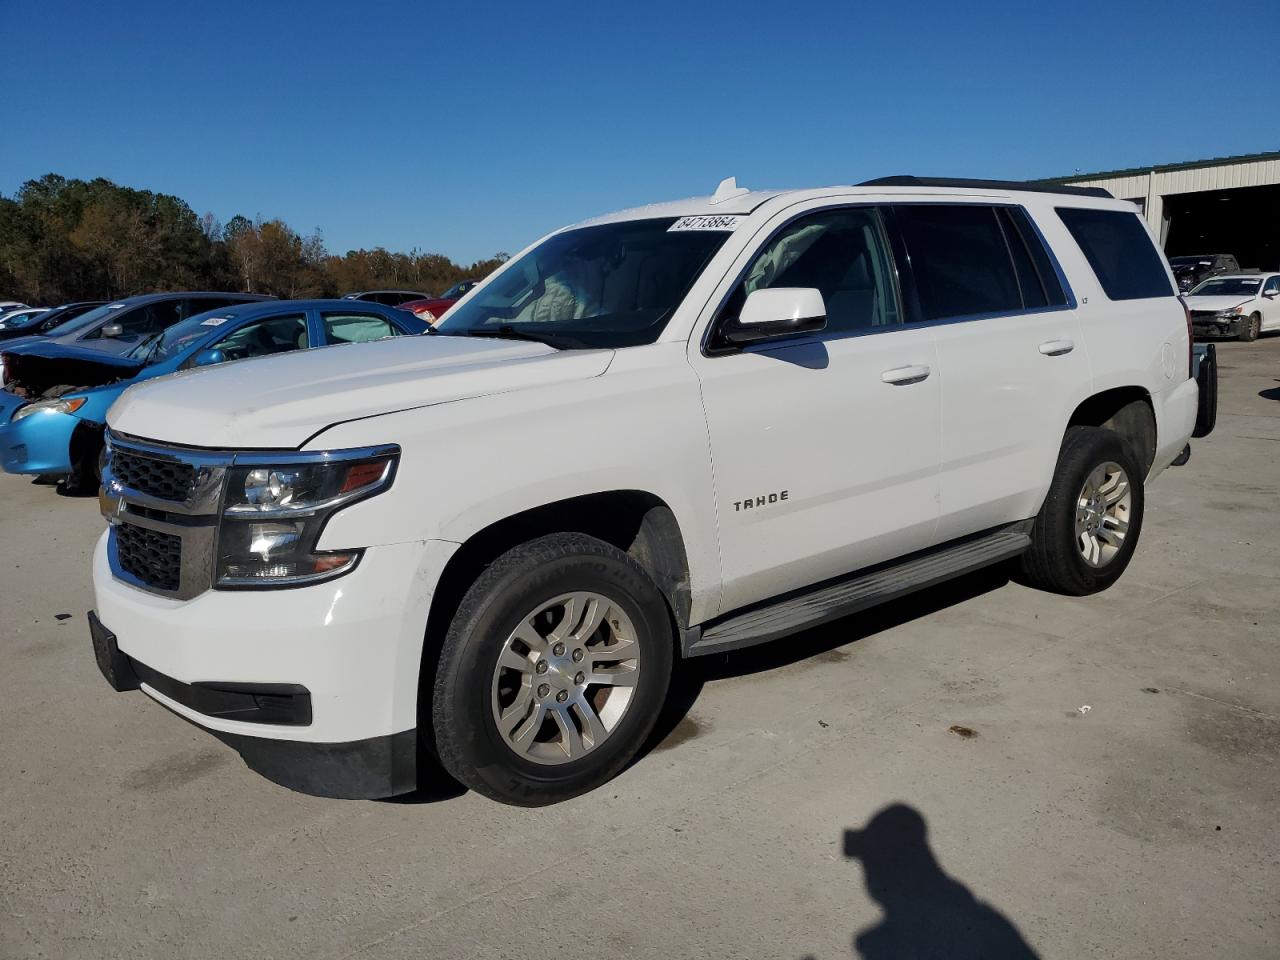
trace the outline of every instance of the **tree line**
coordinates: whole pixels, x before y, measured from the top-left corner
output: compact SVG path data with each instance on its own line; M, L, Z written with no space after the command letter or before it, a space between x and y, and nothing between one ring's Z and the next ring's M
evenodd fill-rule
M507 259L505 252L472 264L459 264L439 253L391 252L383 248L352 250L340 256L328 252L318 229L305 236L281 220L234 216L224 226L211 212L198 217L186 202L175 196L124 187L102 178L87 181L51 174L23 183L12 198L0 195L0 299L16 299L35 304L54 304L76 300L113 299L151 291L194 289L232 290L293 298L338 296L357 290L396 288L439 294L458 280L483 277Z

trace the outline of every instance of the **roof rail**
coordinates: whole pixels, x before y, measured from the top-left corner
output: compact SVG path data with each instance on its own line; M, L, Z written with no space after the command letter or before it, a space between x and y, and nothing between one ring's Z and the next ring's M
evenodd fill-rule
M994 189L1072 195L1113 199L1113 195L1105 189L1097 187L1079 187L1028 182L978 179L920 177L909 175L898 175L878 178L861 182L858 186L942 187L980 189Z

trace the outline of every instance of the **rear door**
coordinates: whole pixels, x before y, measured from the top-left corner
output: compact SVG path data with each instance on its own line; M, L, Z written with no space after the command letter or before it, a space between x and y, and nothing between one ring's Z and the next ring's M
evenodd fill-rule
M1020 206L971 203L895 204L894 214L909 261L920 319L933 330L941 373L940 516L935 541L940 543L1035 515L1054 466L1066 423L1082 389L1088 388L1090 370L1072 303L1055 266L1026 213Z
M922 549L931 542L937 520L940 384L931 329L905 326L894 264L880 211L873 205L791 211L769 226L771 237L739 259L705 341L690 341L690 359L700 380L714 468L723 577L722 612ZM720 346L714 333L721 324L737 317L749 291L774 287L810 287L823 293L828 325L823 333L736 349Z
M401 331L384 316L373 311L354 310L331 310L321 311L321 327L324 343L329 345L338 344L367 342L401 335Z

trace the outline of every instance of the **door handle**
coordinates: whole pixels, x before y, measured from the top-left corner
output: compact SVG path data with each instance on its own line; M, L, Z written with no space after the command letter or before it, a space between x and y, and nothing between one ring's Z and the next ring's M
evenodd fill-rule
M1059 339L1057 340L1052 340L1041 343L1038 348L1040 353L1047 356L1060 356L1070 353L1074 348L1074 342L1069 339Z
M919 364L905 366L884 371L880 376L883 383L895 385L904 385L922 381L930 375L931 369L926 365Z

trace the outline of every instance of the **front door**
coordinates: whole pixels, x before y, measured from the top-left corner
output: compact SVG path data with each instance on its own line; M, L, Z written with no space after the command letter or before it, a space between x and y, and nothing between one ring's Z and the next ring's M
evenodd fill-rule
M782 224L746 263L745 271L714 319L706 347L696 336L690 345L690 357L700 379L713 462L724 586L720 611L724 612L923 548L931 544L938 515L938 464L940 444L940 381L932 332L925 327L905 327L894 267L879 210L873 207L847 207L807 213ZM826 303L827 329L820 334L736 350L717 347L717 325L736 316L749 292L766 287L817 287Z
M1263 285L1259 309L1262 316L1262 322L1261 329L1266 331L1280 329L1280 275L1275 275L1266 280Z

